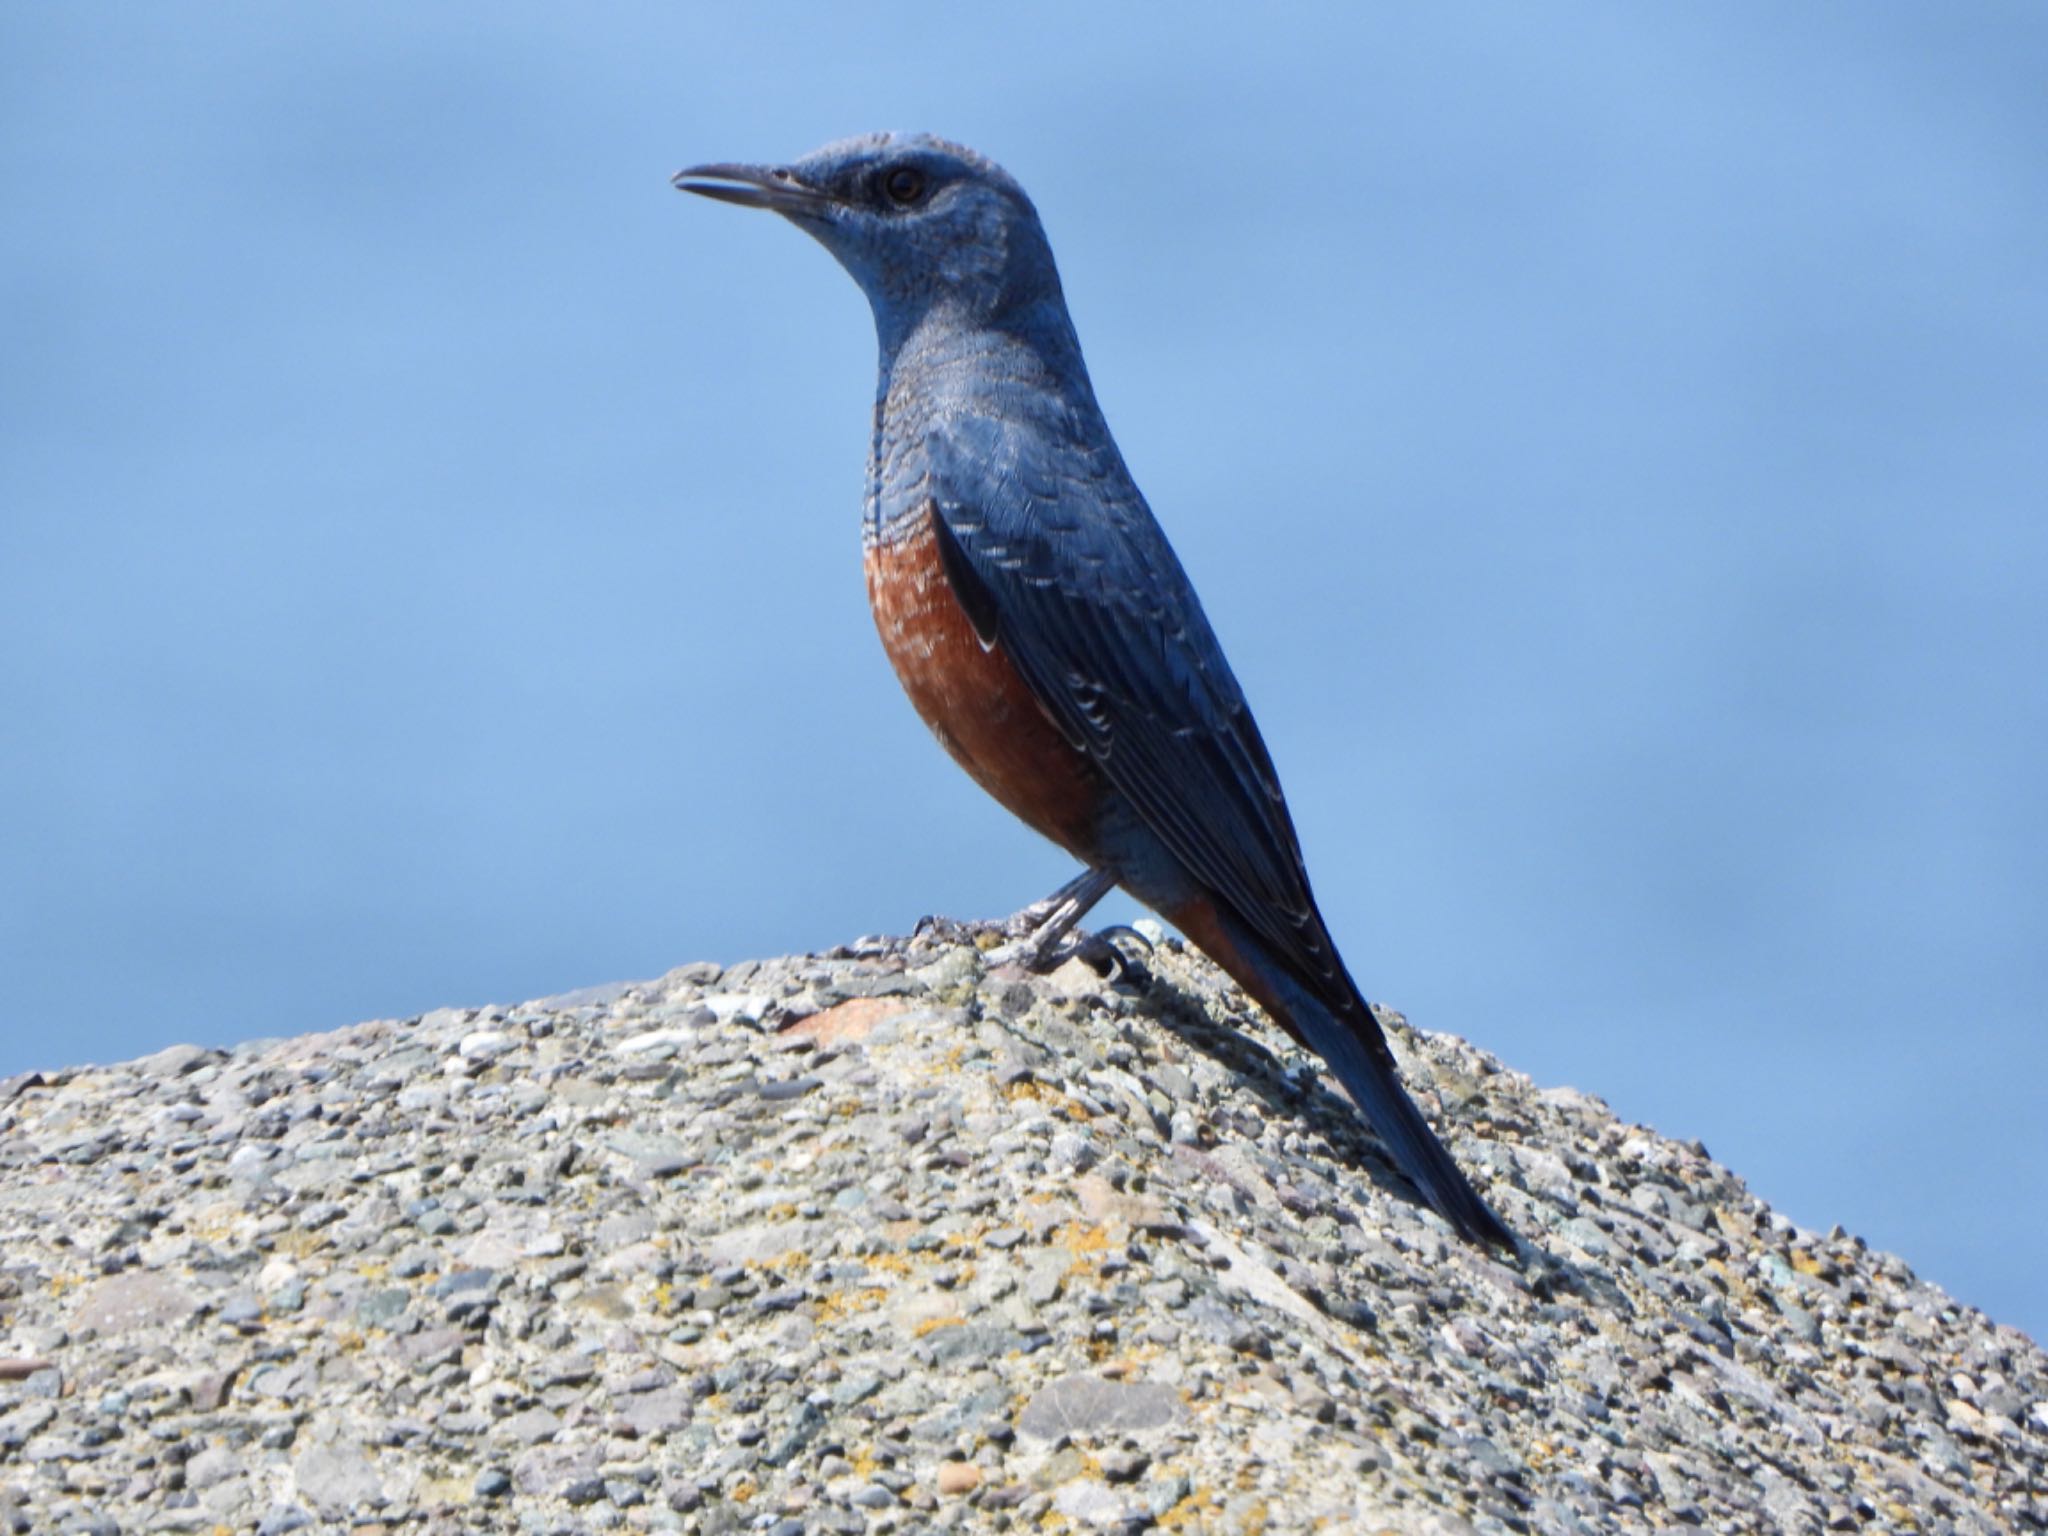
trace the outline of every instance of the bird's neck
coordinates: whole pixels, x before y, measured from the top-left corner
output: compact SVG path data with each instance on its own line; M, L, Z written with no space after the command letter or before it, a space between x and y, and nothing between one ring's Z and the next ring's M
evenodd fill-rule
M886 544L903 533L922 512L930 493L925 437L935 421L966 415L1031 421L1051 432L1071 431L1078 418L1095 416L1096 407L1077 341L1062 303L1016 310L996 324L961 325L936 314L894 336L880 326L882 346L865 502L865 542Z

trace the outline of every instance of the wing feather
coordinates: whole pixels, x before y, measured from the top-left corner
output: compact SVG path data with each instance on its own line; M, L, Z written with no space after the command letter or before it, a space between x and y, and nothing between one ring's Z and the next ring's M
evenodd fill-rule
M1309 979L1352 996L1310 893L1298 842L1269 754L1184 571L1112 448L1086 449L1032 426L990 417L961 415L944 424L931 438L931 484L949 553L971 573L977 629L986 622L1039 701L1070 740L1087 751L1176 858Z

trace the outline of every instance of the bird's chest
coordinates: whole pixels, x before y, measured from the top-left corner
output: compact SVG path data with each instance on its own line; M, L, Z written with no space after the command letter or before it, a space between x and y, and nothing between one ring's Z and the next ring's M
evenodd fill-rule
M944 571L930 508L870 538L864 557L871 608L886 653L912 704L949 752L987 792L1041 833L1085 858L1103 788L1096 768L1054 726L1000 646L983 646Z

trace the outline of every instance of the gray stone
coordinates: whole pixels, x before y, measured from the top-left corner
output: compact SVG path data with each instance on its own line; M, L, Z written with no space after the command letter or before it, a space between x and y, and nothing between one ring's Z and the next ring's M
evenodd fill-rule
M597 1476L600 1463L599 1448L590 1445L548 1443L535 1445L518 1455L511 1471L516 1491L531 1496L560 1497L569 1489Z
M528 1446L553 1439L562 1429L562 1421L559 1416L541 1407L533 1407L508 1416L496 1425L494 1433L497 1437Z
M341 1440L315 1440L293 1460L292 1469L297 1492L315 1511L330 1518L350 1516L384 1504L384 1491L376 1470L358 1443Z
M689 1395L683 1389L672 1387L632 1394L617 1404L618 1415L642 1438L660 1438L690 1422L692 1411Z
M1120 1526L1140 1516L1145 1507L1098 1481L1090 1479L1077 1479L1061 1485L1054 1494L1053 1508L1068 1519L1084 1527L1101 1528Z
M200 1308L200 1300L171 1277L142 1270L133 1270L98 1281L90 1288L74 1314L72 1326L106 1335L180 1324Z
M1070 1434L1100 1435L1138 1432L1163 1428L1179 1420L1184 1412L1177 1392L1161 1383L1114 1381L1092 1375L1071 1375L1058 1380L1034 1393L1016 1422L1020 1433L1046 1441Z
M186 1075L215 1057L215 1053L196 1045L187 1043L169 1046L151 1055L140 1058L133 1063L134 1068L144 1076L160 1079L169 1079Z

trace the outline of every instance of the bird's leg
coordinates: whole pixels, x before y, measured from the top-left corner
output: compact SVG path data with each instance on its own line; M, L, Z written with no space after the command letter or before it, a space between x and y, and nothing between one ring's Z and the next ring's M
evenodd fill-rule
M1057 916L1066 918L1059 932L1068 930L1114 885L1114 877L1100 869L1089 867L1045 898L1023 908L1004 922L1003 926L1013 938L1034 935Z
M1019 937L989 953L990 964L1016 963L1035 971L1045 969L1071 930L1116 883L1114 874L1105 869L1090 867L1046 898L1023 909L1004 926Z

